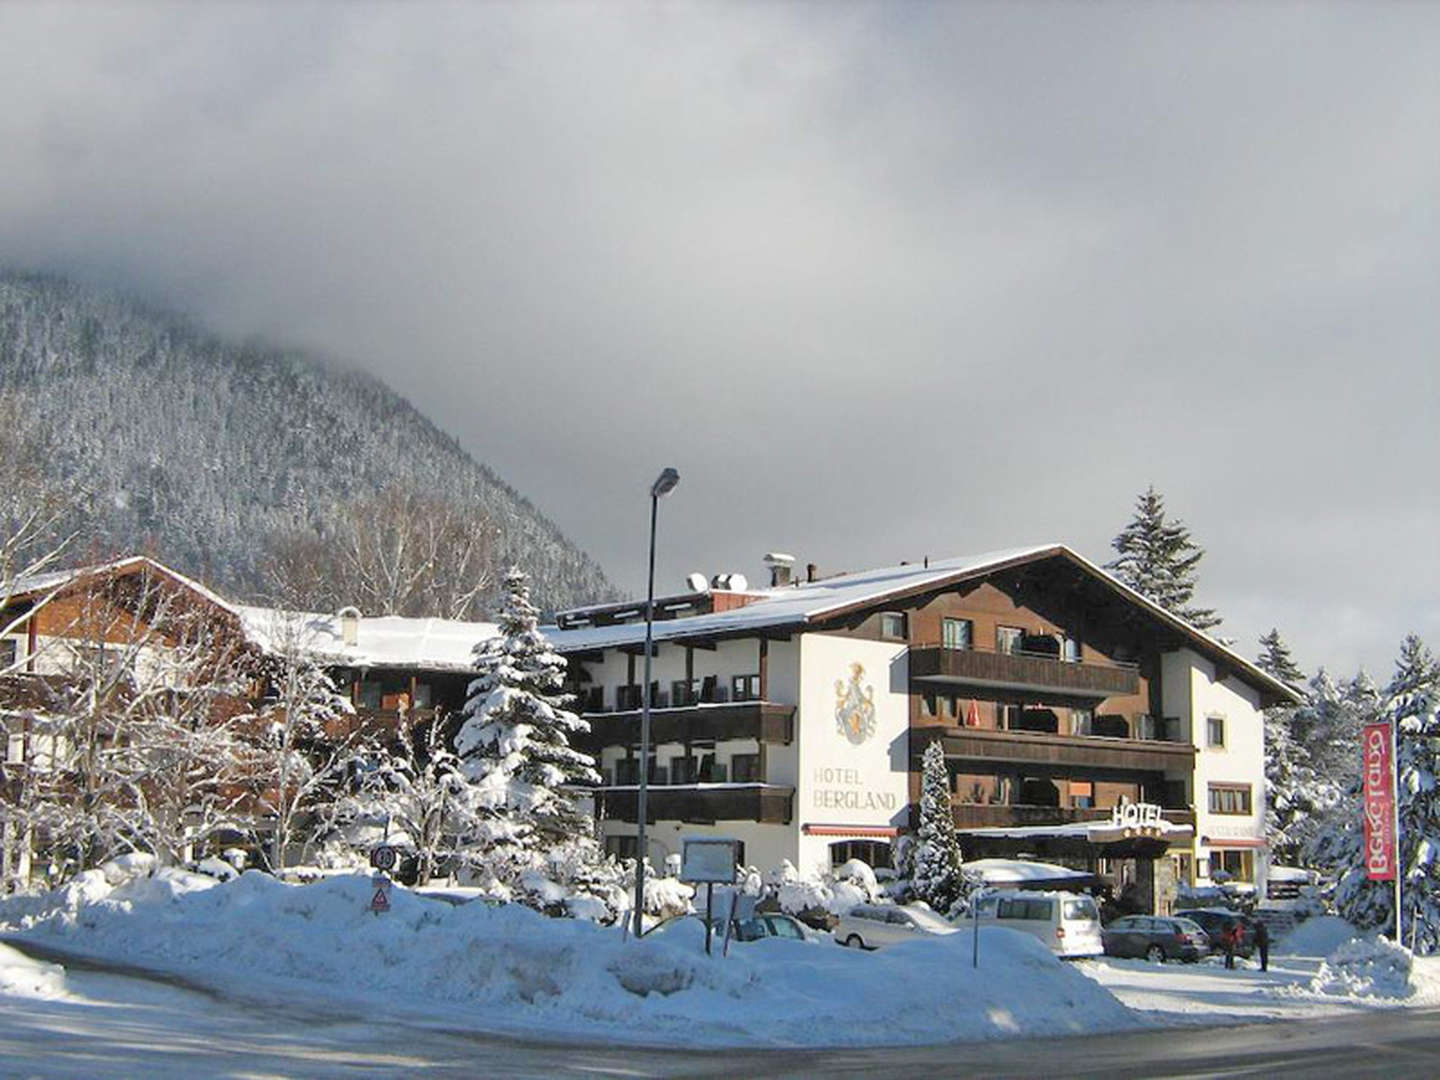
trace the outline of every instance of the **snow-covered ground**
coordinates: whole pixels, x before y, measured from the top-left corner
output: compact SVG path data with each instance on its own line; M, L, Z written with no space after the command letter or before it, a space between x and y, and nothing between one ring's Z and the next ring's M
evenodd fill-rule
M1217 960L1197 965L1103 959L1063 964L1029 936L996 928L982 929L979 969L972 967L969 933L919 940L867 954L830 943L765 940L732 946L728 959L703 954L703 929L696 920L636 943L616 929L541 916L523 907L446 902L395 888L389 913L367 911L373 889L368 877L342 877L297 887L252 871L228 883L166 870L155 876L92 873L56 894L0 900L0 928L23 940L84 956L172 973L259 1007L321 1003L355 1017L560 1040L755 1047L911 1044L1118 1031L1143 1027L1249 1022L1406 1004L1440 1004L1440 958L1416 960L1384 943L1350 943L1350 928L1338 920L1313 920L1275 948L1268 973L1248 961L1229 971ZM66 971L0 947L0 996L45 1015L84 1000Z
M1370 937L1354 943L1355 930L1342 920L1329 916L1310 919L1273 947L1268 971L1260 972L1258 959L1237 959L1236 969L1226 969L1219 955L1193 965L1107 958L1083 962L1083 969L1125 1003L1154 1022L1173 1025L1210 1025L1332 1015L1358 1009L1402 1005L1425 1006L1440 1005L1440 957L1414 958L1412 969L1402 973L1397 970L1397 953L1409 964L1409 954Z
M1145 1021L1092 979L1056 959L1032 938L997 928L981 932L981 967L972 968L969 936L919 940L870 954L822 943L772 940L733 945L728 958L705 956L699 921L638 942L625 941L620 930L542 916L518 905L450 904L395 888L390 912L376 916L367 910L373 890L368 878L354 876L293 887L254 871L226 884L184 873L164 872L120 885L101 900L94 878L49 899L0 901L0 922L24 923L22 938L80 954L177 973L258 1001L312 1000L317 997L386 1016L541 1037L674 1044L777 1046L918 1043L1107 1031L1141 1026ZM964 1008L936 1008L938 1002L966 1003Z

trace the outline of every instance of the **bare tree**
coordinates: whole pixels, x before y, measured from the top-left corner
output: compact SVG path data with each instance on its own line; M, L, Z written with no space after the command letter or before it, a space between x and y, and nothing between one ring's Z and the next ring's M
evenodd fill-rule
M27 679L38 706L26 712L14 813L29 844L37 834L55 862L68 870L87 868L123 851L148 850L168 865L186 860L194 847L222 827L242 828L248 774L257 758L240 720L253 664L235 619L193 596L185 587L145 569L123 574L104 571L73 580L54 610L69 612L67 624L51 627L38 658L40 673Z
M271 543L270 578L275 599L283 607L330 611L352 604L366 614L471 619L482 616L495 579L497 529L482 508L392 487L372 497L357 500L343 507L336 527L326 535L307 532L290 533Z
M341 694L314 649L314 632L307 620L298 613L275 611L265 632L267 654L263 663L268 690L253 716L263 735L263 781L259 797L260 808L273 824L269 855L272 869L282 869L301 825L344 795L355 765L363 763L371 733L363 727L350 700Z

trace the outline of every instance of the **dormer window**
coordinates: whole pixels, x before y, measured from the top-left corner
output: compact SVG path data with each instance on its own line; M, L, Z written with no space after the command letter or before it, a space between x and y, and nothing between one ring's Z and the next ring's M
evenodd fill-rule
M906 615L901 612L883 612L880 616L880 633L883 638L894 640L905 640L907 636L907 624Z

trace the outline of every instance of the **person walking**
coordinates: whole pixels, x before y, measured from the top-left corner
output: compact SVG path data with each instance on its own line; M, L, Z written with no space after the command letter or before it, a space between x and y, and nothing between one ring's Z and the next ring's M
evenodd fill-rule
M1225 952L1225 968L1234 970L1235 964L1235 953L1238 936L1240 932L1240 925L1239 921L1232 921L1221 934L1221 942Z
M1269 941L1269 934L1265 921L1256 919L1255 942L1259 955L1261 971L1268 971Z

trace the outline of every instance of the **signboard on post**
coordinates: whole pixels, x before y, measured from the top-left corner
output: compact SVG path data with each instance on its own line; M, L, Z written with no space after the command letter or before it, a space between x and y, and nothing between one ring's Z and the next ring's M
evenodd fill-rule
M1364 852L1367 879L1375 881L1397 881L1397 844L1392 729L1390 723L1372 723L1364 726L1362 737L1362 757Z
M390 891L391 883L389 879L382 875L378 875L372 878L373 894L369 909L374 913L378 914L390 911Z
M382 872L387 872L393 870L398 860L398 853L394 847L387 845L379 845L372 850L370 861L372 867Z
M692 883L703 883L707 885L706 922L706 953L710 955L714 904L714 884L731 885L735 880L739 842L729 838L707 837L687 837L682 840L682 855L681 880ZM728 943L728 924L727 920L727 947Z
M690 883L712 883L729 884L734 883L739 842L733 839L705 837L700 838L688 837L683 839L683 851L680 877L682 881Z

